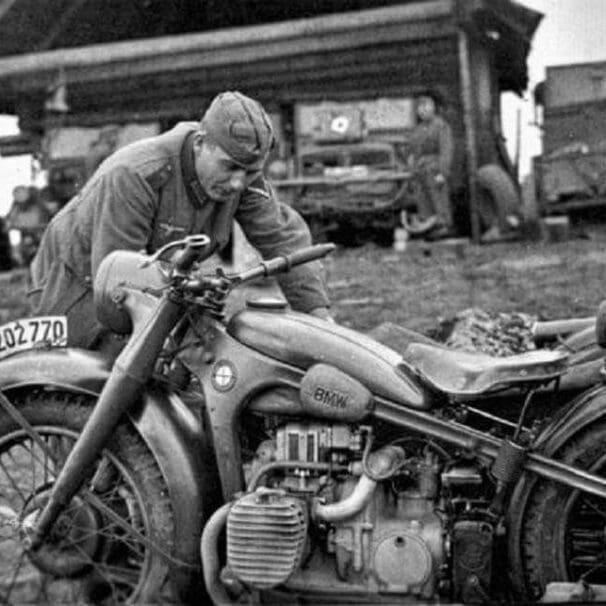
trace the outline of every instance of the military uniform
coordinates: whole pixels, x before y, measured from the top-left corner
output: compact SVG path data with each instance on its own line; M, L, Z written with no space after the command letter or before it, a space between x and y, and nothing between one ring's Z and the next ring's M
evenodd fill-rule
M436 213L441 224L450 228L453 221L447 181L450 173L453 158L454 146L451 128L441 116L434 116L430 120L420 121L412 131L409 142L413 156L414 164L419 173L422 192L418 210L422 220ZM441 183L436 181L436 175L442 175L445 181Z
M213 249L221 248L228 243L234 218L238 221L250 242L266 258L295 251L311 243L309 232L302 218L291 208L278 202L261 173L245 191L226 202L214 202L205 195L195 172L193 149L193 136L200 123L193 122L179 124L164 134L134 143L119 150L103 162L81 191L53 219L46 230L38 252L31 266L33 306L35 314L67 314L71 345L93 348L104 330L95 318L92 293L92 280L102 259L111 251L119 249L155 251L165 244L191 234L204 233L211 237ZM305 312L329 305L317 262L297 267L279 278L280 285L293 309Z

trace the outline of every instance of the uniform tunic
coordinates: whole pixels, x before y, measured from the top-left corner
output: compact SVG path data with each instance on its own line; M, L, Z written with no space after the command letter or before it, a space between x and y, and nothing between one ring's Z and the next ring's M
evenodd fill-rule
M117 249L155 251L165 244L192 234L204 233L211 237L213 248L222 248L229 240L234 218L238 221L250 242L266 258L295 251L311 244L310 232L301 217L291 208L277 201L265 180L261 175L242 193L225 202L214 202L205 195L195 172L193 154L193 135L199 126L197 122L181 123L162 135L136 142L119 150L103 162L81 191L54 217L44 234L39 250L31 266L33 308L35 314L67 314L71 346L94 347L103 329L93 313L92 280L104 256ZM329 305L318 262L297 267L279 277L279 283L293 309L305 312Z
M453 158L454 146L451 128L445 120L439 116L435 116L429 120L419 122L411 133L409 142L416 167L419 171L423 193L419 205L419 213L423 219L436 213L444 226L452 227L452 215L447 182L450 172ZM446 181L440 185L434 178L439 174L443 175Z

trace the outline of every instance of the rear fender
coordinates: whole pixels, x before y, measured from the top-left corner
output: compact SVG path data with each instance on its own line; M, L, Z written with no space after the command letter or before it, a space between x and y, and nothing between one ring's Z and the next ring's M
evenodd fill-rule
M558 453L577 435L592 424L606 417L606 386L600 385L581 394L565 407L561 411L543 431L533 445L533 450L547 457L558 458ZM524 473L516 484L511 497L507 512L507 525L509 529L509 564L512 578L522 578L523 572L523 556L519 539L523 534L523 524L526 507L534 486L539 479L534 473Z
M553 456L578 433L601 418L606 416L606 385L599 385L584 392L567 405L561 411L543 431L536 440L533 449L547 456Z
M130 414L134 426L151 451L166 481L174 510L176 531L174 556L191 564L199 565L199 544L203 523L218 504L211 501L213 494L220 495L221 491L212 484L216 475L212 450L204 436L200 414L202 407L201 396L189 406L179 397L158 387L153 387L144 393L140 403ZM6 393L30 387L40 387L98 396L110 373L109 362L99 353L75 349L56 349L52 350L37 350L13 356L0 362L0 389Z

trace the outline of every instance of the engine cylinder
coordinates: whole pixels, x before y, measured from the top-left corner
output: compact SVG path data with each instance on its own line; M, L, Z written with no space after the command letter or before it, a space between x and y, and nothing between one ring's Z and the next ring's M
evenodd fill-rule
M227 517L227 557L229 570L243 583L257 589L268 589L284 583L297 569L301 560L307 535L308 521L305 505L297 499L286 495L284 491L259 488L256 492L246 495L234 503Z

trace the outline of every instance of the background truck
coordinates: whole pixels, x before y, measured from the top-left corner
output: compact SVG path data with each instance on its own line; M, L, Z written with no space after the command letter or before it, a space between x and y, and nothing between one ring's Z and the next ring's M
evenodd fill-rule
M535 189L540 209L545 215L566 213L579 209L603 206L606 202L606 61L547 67L546 80L535 88L535 101L537 108L537 117L542 130L543 151L541 156L534 158Z
M294 138L291 157L282 162L278 160L270 165L270 176L274 176L273 183L281 198L297 209L307 221L315 238L320 239L329 234L331 238L354 242L372 238L391 241L393 229L400 224L400 212L413 202L415 189L414 174L407 164L403 145L406 129L412 126L412 105L408 99L383 98L373 101L350 103L325 102L318 104L296 104Z
M316 239L329 238L346 243L359 243L372 239L382 243L391 243L394 230L402 225L402 211L415 211L423 191L412 160L408 139L416 121L414 95L345 102L296 103L294 107L294 123L292 140L281 148L291 154L273 162L268 173L281 198L298 210L307 221ZM511 218L519 216L521 205L516 173L504 147L502 138L493 120L493 129L482 136L494 140L492 155L480 156L481 161L491 156L492 161L477 167L474 180L476 206L480 217L492 217L491 222L480 220L479 229L485 231L494 226L509 230ZM445 117L452 124L456 144L454 165L449 184L459 231L464 234L470 232L469 183L464 169L469 163L470 148L465 124L461 130L462 115L456 115L458 105L446 105Z

